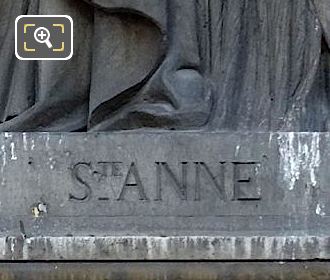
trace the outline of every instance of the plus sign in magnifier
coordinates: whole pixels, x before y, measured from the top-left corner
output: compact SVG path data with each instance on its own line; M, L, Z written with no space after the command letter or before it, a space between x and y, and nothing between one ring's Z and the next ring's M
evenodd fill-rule
M36 29L34 33L34 37L37 42L42 44L46 44L49 49L53 48L53 46L50 40L50 32L47 28L43 27L40 27Z

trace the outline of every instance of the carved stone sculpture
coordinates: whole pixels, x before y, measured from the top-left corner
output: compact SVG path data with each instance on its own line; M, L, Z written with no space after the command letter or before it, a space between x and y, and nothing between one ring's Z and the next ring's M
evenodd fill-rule
M181 268L189 269L188 278L208 278L203 270L196 275L189 270L193 262L212 262L217 268L210 270L213 275L223 260L226 277L232 278L228 273L232 268L239 279L271 279L266 269L246 276L240 273L240 262L244 261L243 267L269 262L269 271L275 271L273 264L283 262L304 268L298 277L327 278L322 270L308 269L309 261L319 260L326 266L330 259L330 184L330 133L317 133L330 130L330 0L0 0L0 259L8 266L12 262L19 266L22 261L38 267L40 262L60 270L61 265L74 265L81 272L80 260L92 266L111 261L124 263L134 260L148 267L147 279L173 279L175 275L162 276L158 267L179 261L177 278L184 279ZM70 61L21 61L15 58L14 29L16 17L23 14L71 15L74 22L74 55ZM127 273L128 264L121 274L107 273L106 279L136 277L138 270L133 267L134 273ZM157 272L153 278L147 261L156 264ZM15 131L45 131L61 133L8 133ZM286 265L282 265L280 279L285 279ZM77 131L98 133L64 133ZM16 279L13 273L5 279Z
M73 131L87 128L87 118L90 82L92 43L92 25L93 15L88 6L82 5L80 1L45 1L33 0L29 1L23 0L14 1L6 0L0 3L1 16L8 24L1 33L2 42L1 47L1 65L0 76L2 80L0 88L1 108L1 118L4 123L0 127L0 131ZM74 57L68 62L50 61L40 62L20 61L15 58L14 51L14 23L17 16L23 14L70 14L75 22L75 32Z
M1 131L97 131L130 130L147 128L172 130L191 129L202 130L303 131L327 131L329 127L328 67L330 56L329 46L330 26L329 5L326 0L274 0L270 1L258 0L185 0L138 0L122 1L91 0L87 1L69 0L49 1L3 0L0 5L2 17L6 23L0 29L1 50L0 87L0 103ZM75 42L74 57L68 62L19 62L14 56L13 22L19 14L70 14L75 21Z
M218 84L217 97L218 101L216 106L212 127L220 130L251 131L319 131L328 130L328 120L329 108L327 98L329 91L326 86L329 79L326 68L329 58L329 51L328 46L322 38L325 29L321 28L319 17L314 4L326 3L326 1L295 0L247 1L212 1L212 12L211 16L213 24L212 31L212 68L213 80Z
M95 130L123 130L149 127L175 129L180 128L196 128L201 127L207 123L211 113L212 101L210 84L205 76L205 67L202 60L202 54L205 48L205 42L201 39L202 29L201 15L197 7L203 7L202 3L194 0L176 0L110 1L102 1L94 0L93 3L106 11L95 11L95 35L94 42L98 47L93 56L93 66L90 99L90 129Z
M201 57L206 45L200 37L202 23L197 19L202 16L198 14L197 1L125 1L93 1L95 10L79 1L69 0L62 0L55 3L31 1L27 6L25 0L14 4L8 1L3 4L4 8L10 11L13 19L22 12L33 13L38 5L38 13L68 14L73 15L75 26L75 57L69 62L47 62L43 63L19 62L11 55L10 59L14 60L14 72L23 71L17 80L13 77L16 85L22 79L29 84L18 89L12 88L3 95L4 105L2 121L6 121L0 129L13 131L22 130L72 131L86 128L96 130L132 129L145 127L178 128L200 127L206 124L210 116L212 103L210 84L204 75L206 70ZM3 40L12 42L12 37ZM11 63L4 63L8 68ZM9 69L3 71L10 73Z

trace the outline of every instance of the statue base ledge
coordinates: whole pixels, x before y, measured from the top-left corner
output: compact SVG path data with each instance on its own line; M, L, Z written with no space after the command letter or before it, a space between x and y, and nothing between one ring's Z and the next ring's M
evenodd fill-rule
M75 260L84 261L160 260L173 261L230 261L251 260L270 261L330 259L330 239L328 235L330 228L330 133L209 133L189 132L151 133L4 133L0 134L0 260L45 261Z
M249 261L297 261L330 260L330 237L302 236L293 236L289 237L281 236L230 237L196 236L149 237L139 236L121 237L110 236L106 237L33 237L29 238L17 237L0 238L0 260L5 261Z

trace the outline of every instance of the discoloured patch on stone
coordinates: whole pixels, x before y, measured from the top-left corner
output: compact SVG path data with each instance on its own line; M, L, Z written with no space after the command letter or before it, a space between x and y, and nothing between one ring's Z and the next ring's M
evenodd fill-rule
M34 261L48 260L52 261L65 260L93 260L106 261L123 260L127 261L138 260L171 260L175 261L180 260L230 260L234 261L243 260L305 260L322 259L326 260L330 259L329 238L325 237L303 236L281 237L267 237L263 236L251 237L212 237L208 236L147 237L139 236L125 237L28 237L24 239L11 237L6 239L0 239L1 244L5 244L1 259L6 260L10 255L14 260Z

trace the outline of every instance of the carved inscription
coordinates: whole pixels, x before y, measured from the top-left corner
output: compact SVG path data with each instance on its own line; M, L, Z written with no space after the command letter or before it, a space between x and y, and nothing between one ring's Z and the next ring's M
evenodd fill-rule
M86 202L92 199L96 199L100 201L115 201L124 202L128 200L149 201L165 201L170 197L179 201L201 201L205 199L205 192L210 193L222 201L230 201L261 200L262 190L259 180L259 171L262 163L256 162L220 162L216 164L211 164L204 162L181 162L177 164L171 164L167 162L155 162L148 167L140 166L138 162L125 163L118 161L109 162L103 161L101 162L89 163L81 162L74 165L71 169L75 187L69 194L70 201L77 202ZM144 174L148 174L147 178ZM150 174L153 175L151 179Z

